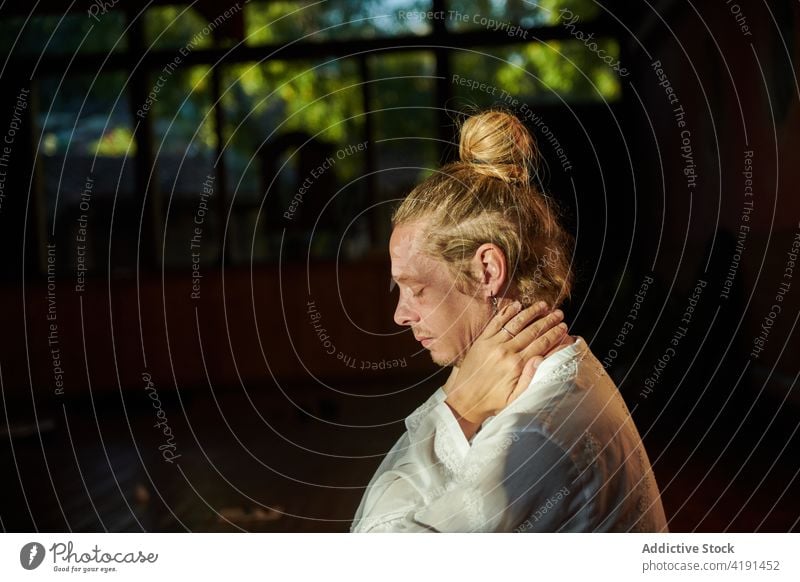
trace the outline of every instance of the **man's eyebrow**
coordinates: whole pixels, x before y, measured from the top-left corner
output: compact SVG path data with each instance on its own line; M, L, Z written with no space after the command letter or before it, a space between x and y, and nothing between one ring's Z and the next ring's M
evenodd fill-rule
M410 281L416 281L414 277L407 275L401 274L396 276L392 275L390 280L389 289L390 293L394 288L399 282Z

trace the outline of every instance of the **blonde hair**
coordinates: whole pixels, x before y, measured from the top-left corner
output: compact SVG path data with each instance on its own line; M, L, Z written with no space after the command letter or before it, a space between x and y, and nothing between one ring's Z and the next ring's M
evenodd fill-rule
M419 221L423 227L421 252L447 264L460 289L473 292L478 281L470 271L470 264L478 247L487 242L497 245L505 255L512 285L516 287L520 300L525 306L542 299L554 308L570 296L572 277L570 270L571 238L561 225L553 202L531 182L538 168L539 156L534 138L516 116L500 110L489 110L466 119L461 128L459 148L460 160L444 166L413 189L393 213L392 226Z

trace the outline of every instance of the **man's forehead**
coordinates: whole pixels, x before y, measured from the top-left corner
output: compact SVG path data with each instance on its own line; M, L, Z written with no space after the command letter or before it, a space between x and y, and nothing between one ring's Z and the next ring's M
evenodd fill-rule
M412 259L417 252L418 240L418 233L417 229L410 225L399 225L393 231L390 240L389 247L390 255L393 265L404 265Z
M395 281L418 280L425 269L428 259L419 250L419 237L420 229L414 224L397 226L392 233L389 246L392 268L392 277Z
M390 253L394 259L396 257L401 258L413 252L418 243L419 228L414 225L404 224L394 228L390 238Z

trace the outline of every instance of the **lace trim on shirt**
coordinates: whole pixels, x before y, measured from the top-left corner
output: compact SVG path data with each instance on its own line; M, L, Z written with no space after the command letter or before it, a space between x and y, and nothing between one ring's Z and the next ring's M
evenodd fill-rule
M468 487L465 492L464 496L465 508L470 531L482 531L486 526L486 520L484 514L484 506L482 494L477 488L472 487Z
M464 468L464 461L455 453L456 447L455 443L451 439L455 437L450 434L445 430L436 432L434 439L434 450L435 454L442 462L446 471L450 478L458 478L463 474Z
M574 358L571 358L560 364L549 368L545 370L541 377L536 377L539 382L557 382L562 383L570 381L577 376L580 364L587 356L591 352L585 348L580 355Z
M436 392L428 400L423 403L408 416L406 418L406 426L409 432L417 431L420 425L434 407L438 405L440 401Z

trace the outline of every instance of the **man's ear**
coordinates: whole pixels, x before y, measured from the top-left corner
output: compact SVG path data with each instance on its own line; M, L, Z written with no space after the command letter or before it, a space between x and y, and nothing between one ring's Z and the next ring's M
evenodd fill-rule
M473 260L473 266L477 274L482 285L484 286L487 296L499 295L501 291L506 285L508 276L506 259L504 253L498 246L492 243L483 243L476 251Z

